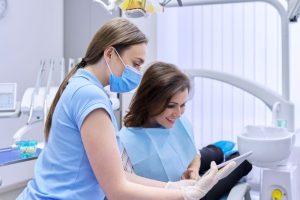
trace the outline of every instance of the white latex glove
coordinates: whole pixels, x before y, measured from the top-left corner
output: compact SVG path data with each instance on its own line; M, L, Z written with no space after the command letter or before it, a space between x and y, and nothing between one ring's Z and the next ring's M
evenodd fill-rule
M233 160L232 162L228 163L226 166L219 170L218 169L215 162L211 162L210 172L201 177L199 181L198 180L194 186L190 186L182 187L184 200L198 200L204 197L207 193L223 176L228 171L234 168L236 164Z
M173 182L167 182L167 184L165 186L166 189L176 189L178 190L182 188L182 187L193 186L194 186L197 181L195 180L179 180L181 181Z

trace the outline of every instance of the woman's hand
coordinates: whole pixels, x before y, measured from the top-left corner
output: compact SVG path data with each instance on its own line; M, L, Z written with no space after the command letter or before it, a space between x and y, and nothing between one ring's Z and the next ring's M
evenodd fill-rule
M199 171L201 164L201 158L199 154L196 154L196 155L188 167L186 171L182 174L181 178L182 180L189 179L197 180L201 177L199 175Z
M219 171L218 169L215 162L211 162L211 167L208 173L204 175L196 182L194 186L190 186L184 187L181 188L183 192L184 200L198 200L204 197L207 193L226 173L234 168L236 164L234 161L232 161L229 163L221 169Z
M198 180L200 178L199 173L199 169L195 168L188 168L183 174L181 177L182 180L189 179Z

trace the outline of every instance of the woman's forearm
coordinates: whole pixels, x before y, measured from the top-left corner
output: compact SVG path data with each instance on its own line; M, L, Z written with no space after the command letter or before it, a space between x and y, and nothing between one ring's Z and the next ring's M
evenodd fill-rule
M119 187L119 191L117 192L112 193L112 195L107 197L110 200L120 200L118 199L127 200L178 200L184 200L183 193L183 191L179 190L169 190L161 188L145 186L128 181L121 187Z
M194 158L190 164L188 168L190 168L198 170L200 169L201 162L201 158L200 155L197 154Z
M164 188L166 184L167 183L155 180L145 178L128 172L125 172L126 178L131 182L141 184L147 186L162 188Z

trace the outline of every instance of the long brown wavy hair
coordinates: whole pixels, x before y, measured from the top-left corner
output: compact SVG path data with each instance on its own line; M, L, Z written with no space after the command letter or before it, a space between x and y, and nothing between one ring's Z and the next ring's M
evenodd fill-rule
M97 31L89 45L85 55L82 61L73 68L67 75L61 84L56 94L51 106L46 120L44 132L46 141L47 143L51 127L53 113L58 102L63 92L67 85L69 80L79 68L83 68L87 65L92 65L98 62L102 57L105 49L112 46L121 54L124 50L135 44L147 43L149 41L144 34L132 23L128 20L123 18L115 18L105 23L98 31Z
M144 74L140 85L133 97L133 98L129 107L129 111L124 118L124 125L127 127L143 127L151 118L160 114L166 109L167 105L173 96L178 92L187 89L190 91L191 86L189 78L173 64L162 62L156 62L151 64Z

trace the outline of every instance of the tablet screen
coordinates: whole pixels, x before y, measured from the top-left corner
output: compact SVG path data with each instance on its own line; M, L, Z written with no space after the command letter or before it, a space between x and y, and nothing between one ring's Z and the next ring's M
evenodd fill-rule
M232 159L222 163L218 165L217 164L218 169L220 169L229 163L229 162L233 161L237 162L236 163L235 167L223 174L221 178L220 179L224 178L230 174L232 172L242 163L254 152L250 151L246 153ZM203 176L207 174L210 171L208 170Z

